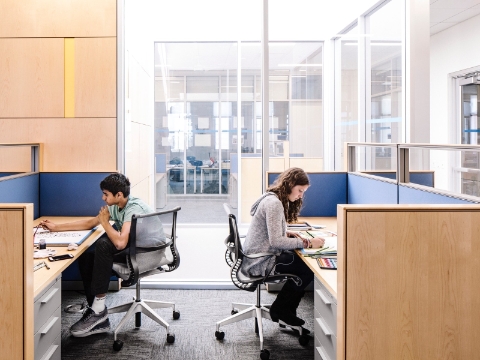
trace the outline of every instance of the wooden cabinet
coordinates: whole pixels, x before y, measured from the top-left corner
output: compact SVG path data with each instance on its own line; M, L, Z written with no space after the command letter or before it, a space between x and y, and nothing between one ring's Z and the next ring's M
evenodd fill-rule
M429 359L480 359L480 326L480 240L480 205L338 205L337 337L337 360Z

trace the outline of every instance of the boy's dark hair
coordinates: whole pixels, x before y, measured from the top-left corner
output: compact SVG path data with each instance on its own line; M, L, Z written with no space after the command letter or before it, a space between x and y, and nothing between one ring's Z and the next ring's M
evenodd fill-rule
M129 196L130 192L130 183L128 178L122 174L118 173L112 173L105 178L101 181L100 186L101 190L106 190L110 192L115 196L118 192L122 192L125 198Z

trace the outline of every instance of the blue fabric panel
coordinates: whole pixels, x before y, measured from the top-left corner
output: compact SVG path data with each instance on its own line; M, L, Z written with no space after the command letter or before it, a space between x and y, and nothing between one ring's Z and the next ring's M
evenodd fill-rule
M300 216L316 217L325 216L337 216L337 204L347 204L347 195L346 191L347 187L347 174L343 172L338 173L308 173L310 181L310 186L305 195L302 210L301 208ZM279 175L279 173L268 173L268 184L271 185Z
M102 193L99 184L109 173L40 173L40 216L96 216L100 208L106 204L102 199Z
M155 169L156 173L166 173L166 154L155 154L155 163L156 167Z
M397 204L398 199L397 192L397 185L379 180L373 179L352 174L348 174L348 204Z
M434 185L434 173L432 172L426 172L424 173L418 172L414 173L410 173L410 182L413 183L425 186L433 187Z
M432 187L434 186L434 173L432 172L413 172L415 173L410 173L410 182L421 185ZM371 175L379 176L395 180L396 178L396 173L394 172L366 172Z
M394 172L372 172L368 171L370 172L366 172L370 175L378 176L394 180L396 180L396 173Z
M0 177L10 176L11 175L16 175L20 173L16 172L13 172L9 173L4 172L0 173Z
M28 175L10 179L0 180L0 203L34 203L34 219L38 218L40 213L39 178L39 173Z
M439 194L412 188L400 185L399 188L399 204L475 204L476 202L451 197L441 194Z

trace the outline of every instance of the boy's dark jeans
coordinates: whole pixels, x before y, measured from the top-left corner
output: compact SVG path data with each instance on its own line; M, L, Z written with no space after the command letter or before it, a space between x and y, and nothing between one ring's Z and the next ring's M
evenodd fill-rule
M82 254L78 261L88 305L91 306L96 295L107 293L110 279L112 275L113 262L126 262L126 256L128 253L128 247L122 250L117 250L106 234L104 234L98 239L94 245L89 248L86 252Z

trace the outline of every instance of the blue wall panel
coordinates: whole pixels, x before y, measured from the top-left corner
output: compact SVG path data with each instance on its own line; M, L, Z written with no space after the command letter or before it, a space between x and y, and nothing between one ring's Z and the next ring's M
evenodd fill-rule
M455 198L440 194L433 193L425 191L419 189L415 189L400 185L399 188L399 204L474 204L477 202L465 200Z
M395 184L352 174L348 174L348 204L397 204L397 185Z
M303 205L300 216L320 217L321 216L337 216L337 204L347 204L347 195L346 191L347 187L347 174L342 172L340 173L309 173L310 186L305 194ZM272 185L274 181L279 175L279 173L268 173L268 183Z
M102 193L99 184L109 173L40 173L40 216L97 216L99 209L106 204L102 199Z
M7 179L0 181L0 203L34 203L34 217L35 219L39 217L40 212L39 179L39 173L27 175L15 178Z
M425 186L433 187L434 185L434 173L430 171L428 172L416 172L410 173L410 182L413 183ZM390 179L395 180L396 178L396 173L394 172L366 172L367 174L384 177Z

